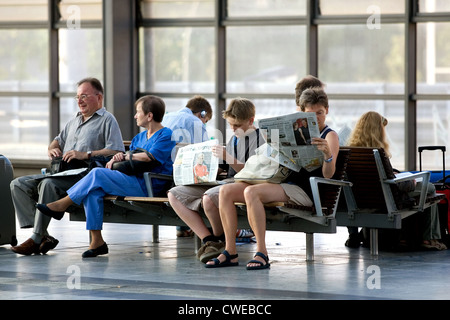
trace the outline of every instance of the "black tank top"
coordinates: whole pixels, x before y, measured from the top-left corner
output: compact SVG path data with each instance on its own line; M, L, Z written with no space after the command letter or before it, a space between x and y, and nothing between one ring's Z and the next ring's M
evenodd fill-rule
M312 199L313 199L311 187L309 179L311 177L323 177L322 166L312 171L308 171L302 167L299 172L292 172L288 178L285 182L286 183L296 184L297 185L304 190L307 195ZM326 139L325 138L329 132L334 131L326 125L320 133L320 138Z

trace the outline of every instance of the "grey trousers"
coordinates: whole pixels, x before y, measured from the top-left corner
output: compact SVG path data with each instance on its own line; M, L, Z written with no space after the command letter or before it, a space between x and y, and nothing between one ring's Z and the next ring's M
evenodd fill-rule
M442 238L441 234L439 217L439 213L438 209L437 204L435 204L430 207L424 210L423 223L423 240L430 240L435 239L437 240Z
M424 210L423 223L423 240L441 239L441 235L439 217L439 213L438 209L437 204L435 204ZM436 191L435 186L430 182L427 187L427 191L428 195L435 195ZM416 189L420 187L421 181L417 185Z
M13 180L10 185L12 199L15 209L18 222L21 228L29 228L34 227L33 232L42 235L47 235L47 228L50 222L51 218L44 215L34 207L36 203L42 203L46 204L58 200L67 195L66 191L85 175L81 174L71 176L57 177L46 177L40 173L36 175L23 176Z

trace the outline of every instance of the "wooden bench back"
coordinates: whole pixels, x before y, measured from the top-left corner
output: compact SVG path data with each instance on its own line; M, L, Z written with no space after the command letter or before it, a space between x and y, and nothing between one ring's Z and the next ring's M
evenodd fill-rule
M328 215L332 214L334 209L338 202L340 193L341 187L336 185L320 184L319 189L322 207L326 209L325 210L324 215ZM332 179L337 180L344 180L346 176L346 172L351 151L351 150L345 148L341 148L338 155L336 162L336 169Z
M347 180L353 183L352 189L358 209L369 209L381 212L387 212L386 201L384 197L380 180L380 176L377 167L373 150L376 149L379 151L387 179L394 179L395 175L389 159L383 149L379 148L351 147L345 146L343 148L351 150L347 168ZM395 201L398 208L402 207L400 192L399 188L395 185L390 186Z

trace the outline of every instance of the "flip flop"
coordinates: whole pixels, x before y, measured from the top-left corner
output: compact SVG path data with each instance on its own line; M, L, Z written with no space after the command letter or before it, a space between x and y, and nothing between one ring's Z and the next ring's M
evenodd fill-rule
M247 264L246 270L257 270L270 268L269 257L260 252L257 252L254 257L258 256L262 258L265 262L265 264L262 262L258 260L250 260ZM259 264L259 266L257 266L249 267L248 264L249 264L252 263Z
M205 267L208 268L214 268L234 266L238 266L239 263L237 262L231 262L232 259L236 259L238 256L238 254L230 255L228 251L226 250L225 249L222 253L224 256L225 254L226 260L222 262L221 262L216 258L209 260L214 262L214 264L205 264Z

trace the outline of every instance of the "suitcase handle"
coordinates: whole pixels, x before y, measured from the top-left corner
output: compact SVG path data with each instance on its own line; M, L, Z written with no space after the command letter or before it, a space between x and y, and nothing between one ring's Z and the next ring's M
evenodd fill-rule
M445 175L445 155L446 147L444 146L420 146L418 147L419 157L419 170L422 171L422 151L425 150L440 150L442 151L443 163L443 177L442 181L444 185L447 178Z
M418 152L420 153L424 150L441 150L443 152L447 151L446 150L446 146L419 146L418 148Z

